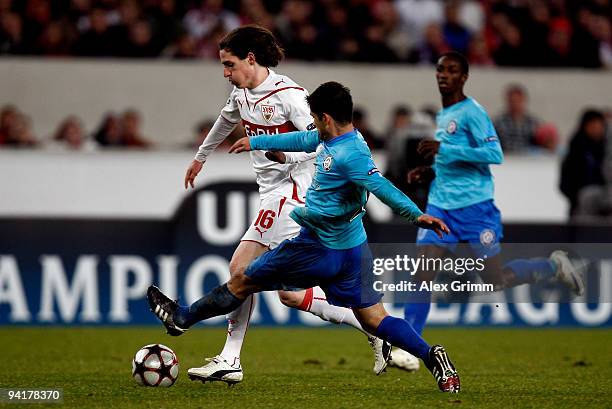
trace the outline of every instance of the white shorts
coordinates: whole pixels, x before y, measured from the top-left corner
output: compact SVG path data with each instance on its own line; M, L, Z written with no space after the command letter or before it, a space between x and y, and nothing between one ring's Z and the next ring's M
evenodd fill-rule
M301 228L289 215L294 208L298 206L304 206L300 202L283 196L276 196L272 195L267 197L261 201L259 210L255 218L240 241L254 241L272 249L278 246L282 241L293 238L298 235Z

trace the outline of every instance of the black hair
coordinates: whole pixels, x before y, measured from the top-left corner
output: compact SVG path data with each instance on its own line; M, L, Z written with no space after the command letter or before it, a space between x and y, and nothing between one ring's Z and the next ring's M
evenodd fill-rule
M275 67L284 58L284 53L274 36L268 29L255 25L246 25L233 30L222 39L219 44L219 49L228 51L241 59L245 59L250 51L253 53L258 64L265 67Z
M598 120L605 123L605 117L603 113L599 110L592 108L586 108L582 113L579 125L578 132L583 132L587 124L588 123L594 120Z
M461 70L462 74L469 74L469 64L467 58L462 54L456 51L450 51L440 55L439 59L445 57L455 61L459 63Z
M338 82L326 82L318 87L314 92L307 97L307 101L310 107L311 112L321 119L324 113L328 114L338 123L342 125L351 123L353 118L353 102L349 89Z

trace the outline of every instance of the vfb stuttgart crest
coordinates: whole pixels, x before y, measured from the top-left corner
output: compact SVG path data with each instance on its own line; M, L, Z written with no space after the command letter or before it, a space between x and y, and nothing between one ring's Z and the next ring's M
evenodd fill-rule
M270 122L274 115L275 111L275 106L269 105L261 105L261 109L262 115L264 119L266 122Z

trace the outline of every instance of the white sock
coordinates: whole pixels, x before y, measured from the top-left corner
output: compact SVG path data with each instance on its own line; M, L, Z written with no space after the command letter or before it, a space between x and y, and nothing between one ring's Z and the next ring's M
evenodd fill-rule
M248 329L249 323L255 302L255 295L249 295L239 308L226 315L228 322L228 326L226 342L222 351L220 354L230 365L235 365L239 364L241 349Z
M337 324L347 324L357 329L365 334L366 336L371 337L369 333L364 330L351 309L343 307L334 306L328 303L324 291L319 287L315 287L306 290L306 293L303 301L299 308L319 317L324 320Z

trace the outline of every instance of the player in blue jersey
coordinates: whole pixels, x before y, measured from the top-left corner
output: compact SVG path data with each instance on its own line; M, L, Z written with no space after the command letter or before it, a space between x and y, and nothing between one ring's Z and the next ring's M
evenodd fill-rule
M417 243L423 256L430 259L441 258L454 251L458 243L469 243L475 256L484 259L485 269L480 274L484 282L495 284L498 289L555 278L567 286L578 296L584 292L583 278L572 265L565 252L555 250L549 258L517 259L503 265L500 256L500 241L503 235L500 213L494 202L494 184L489 165L502 163L503 155L498 136L486 111L476 100L464 94L464 86L468 78L469 66L464 56L455 52L445 53L438 61L436 76L443 107L437 116L437 128L434 139L421 142L417 150L424 158L435 158L434 166L417 168L409 173L408 178L410 183L431 181L430 190L426 212L441 219L449 226L451 233L441 237L420 228L417 237ZM420 292L418 302L405 304L405 317L418 332L422 332L430 308L431 292ZM402 351L393 350L391 364L410 371L418 369L418 361ZM421 270L418 274L419 280L433 280L437 272Z
M408 322L388 315L381 301L382 295L373 289L372 258L362 220L369 191L398 213L422 228L429 229L439 236L449 232L447 226L437 218L422 213L412 201L381 175L362 136L352 125L353 104L349 90L336 82L322 84L307 99L317 130L274 135L261 135L240 139L229 151L239 153L252 150L317 152L315 175L306 195L305 207L294 208L290 216L303 228L298 236L281 244L253 261L244 273L232 276L227 283L216 288L190 306L180 306L165 296L155 287L150 287L147 294L151 309L162 322L170 334L179 335L195 323L208 318L224 314L237 308L248 295L256 292L283 289L309 288L317 284L322 288L331 304L351 308L364 329L393 345L408 351L423 360L434 376L441 391L458 392L460 388L459 377L444 348L440 345L430 346L414 330Z

